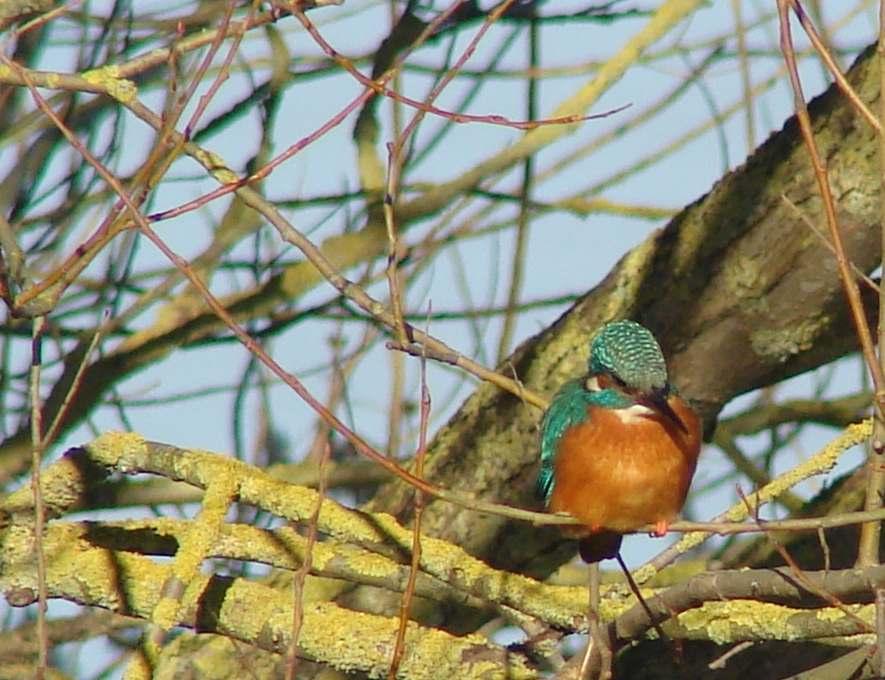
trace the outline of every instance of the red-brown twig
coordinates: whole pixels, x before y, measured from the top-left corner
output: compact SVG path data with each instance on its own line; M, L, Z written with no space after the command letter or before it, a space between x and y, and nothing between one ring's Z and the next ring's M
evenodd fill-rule
M483 123L526 130L548 125L567 125L594 119L608 117L628 108L630 103L598 114L561 116L548 119L517 121L495 114L478 115L461 113L438 108L430 103L458 72L475 51L476 46L488 30L500 17L515 0L505 0L487 15L485 21L459 59L434 88L433 92L423 101L408 97L389 88L385 84L398 69L402 59L398 60L397 66L388 71L388 77L374 80L362 74L351 62L328 43L305 14L300 9L294 9L293 13L325 53L364 86L373 89L376 94L385 96L416 109L421 114L431 113L456 123ZM431 35L435 29L457 9L461 2L453 2L446 11L440 14L422 35ZM405 129L403 136L407 138L412 132Z
M43 546L43 537L46 519L40 482L41 478L40 471L44 449L44 438L42 432L42 413L40 393L40 380L42 364L42 339L46 324L45 316L39 316L33 320L32 339L32 355L30 384L32 467L31 482L34 504L34 543L36 555L38 592L37 611L38 658L35 678L42 680L48 668L48 655L49 645L46 616L48 596L46 570L46 558Z
M370 90L365 90L352 100L336 114L332 116L313 132L301 138L287 149L250 176L231 181L221 185L216 189L187 202L170 209L150 214L147 219L152 222L167 220L198 209L202 207L213 200L234 192L243 187L266 178L274 169L300 152L339 125L352 113L370 98L372 94Z
M875 420L872 444L868 455L867 468L868 475L864 510L875 510L882 507L885 490L885 420L881 416ZM861 529L861 541L858 552L858 561L861 567L879 563L881 523L863 525ZM885 0L880 5L877 53L879 72L879 110L880 122L885 126L885 71ZM885 588L878 586L875 591L878 673L885 676ZM880 234L885 237L885 192L885 149L885 135L879 127L878 140L879 144L880 174L879 188L880 192ZM879 293L878 345L880 366L885 373L885 286L880 286ZM882 262L885 263L885 239L881 242ZM877 393L877 400L882 396Z
M833 197L829 184L827 164L818 151L797 68L789 21L789 10L793 4L793 0L778 0L781 49L783 53L794 95L794 103L802 137L808 150L821 196L841 278L863 354L874 383L877 397L875 401L877 410L881 413L885 394L885 378L878 362L857 283L852 271L839 228Z
M141 205L147 197L149 189L175 158L175 154L167 152L168 138L173 135L176 125L188 102L225 38L235 3L229 2L221 30L215 32L209 49L184 94L175 99L164 115L158 130L158 139L149 157L137 174L130 191L130 201L135 205ZM75 280L111 239L127 226L128 220L119 218L126 205L119 199L92 235L68 257L62 265L57 268L40 282L23 291L16 300L16 307L22 311L31 300L35 300L44 292L54 287L51 306L71 283ZM209 94L214 94L225 76L243 33L235 33L234 44L209 91L203 96L189 125L195 121L196 117L209 102ZM12 70L20 75L32 93L35 87L26 70L3 57L3 59ZM178 51L172 50L167 53L170 63L174 61ZM174 89L174 80L170 78L170 88ZM184 137L178 136L180 145ZM157 166L161 168L161 173L156 170ZM41 308L37 312L47 311Z
M325 473L326 465L330 457L331 448L328 439L318 462L318 472L317 501L308 523L308 532L303 561L293 578L293 613L291 639L287 656L286 675L286 680L295 680L297 672L299 658L298 653L298 642L303 625L303 604L304 588L307 577L312 568L313 549L317 541L319 516L326 494L326 482Z
M239 46L245 34L241 32L234 33L232 42L223 62L209 88L200 98L184 129L184 138L189 139L198 121L221 86L229 77L231 63L238 51ZM219 26L217 39L212 42L208 51L191 80L186 92L179 98L180 106L186 105L192 98L206 71L211 64L224 39L229 35L232 14L238 3L232 0L228 4ZM258 8L258 2L252 1L246 22L253 18Z
M882 129L879 120L865 104L851 86L830 53L817 31L811 19L805 11L799 0L787 0L812 44L815 50L834 79L838 88L868 124L880 133Z
M789 12L791 8L799 15L797 0L778 0L781 50L784 56L793 91L796 114L804 144L808 150L824 207L829 231L833 245L843 287L866 364L872 378L875 389L874 407L877 421L882 421L885 410L885 372L876 354L856 279L851 269L851 264L846 253L839 228L834 201L830 187L826 160L820 154L817 148L797 68L790 27ZM878 561L880 524L866 524L861 529L858 556L859 565L869 565ZM880 474L876 474L877 465L876 454L871 452L868 463L869 475L867 502L873 506L882 502L877 497L885 480Z
M414 508L411 563L408 580L401 601L398 630L392 659L388 674L388 680L395 680L405 648L405 640L411 607L421 560L421 542L420 535L421 521L425 504L425 494L416 488L414 499ZM428 427L431 405L431 399L426 377L426 358L422 358L420 365L420 388L421 392L418 448L415 457L415 473L418 478L423 477L424 464L426 456Z
M327 120L313 132L303 137L247 177L226 183L216 189L188 202L171 209L152 214L148 218L153 222L169 219L200 208L211 201L235 191L240 188L264 179L278 167L339 125L352 113L371 99L376 93L378 88L384 88L385 84L395 75L398 69L393 68L375 80L369 79L360 93L336 114ZM322 37L311 22L296 3L288 3L293 15L298 18L315 39ZM431 26L443 21L458 7L456 3L438 17ZM400 57L399 64L410 51Z
M352 444L358 452L414 487L428 494L473 510L520 520L548 524L574 524L575 520L566 516L553 516L487 502L437 487L413 475L372 447L337 418L316 399L295 376L291 375L269 356L262 346L241 327L185 261L172 251L151 228L118 181L77 139L46 103L35 87L31 92L40 107L70 142L112 187L129 209L139 228L188 279L209 307L247 349L255 355L274 374L293 389L322 419ZM288 241L298 246L336 288L385 324L392 325L391 315L363 290L340 275L312 242L298 232L273 209L265 208L266 216ZM526 401L544 407L547 402L526 391L514 381L477 365L462 357L455 363L487 379L523 397ZM732 533L754 530L746 525L721 526L697 523L676 523L670 528L675 531L705 531ZM419 330L410 328L416 340L426 345L427 357L433 352L451 352L450 348ZM791 520L792 528L815 530L820 526L836 526L832 518L808 520ZM868 521L881 515L875 513L863 516ZM843 523L856 523L857 517Z

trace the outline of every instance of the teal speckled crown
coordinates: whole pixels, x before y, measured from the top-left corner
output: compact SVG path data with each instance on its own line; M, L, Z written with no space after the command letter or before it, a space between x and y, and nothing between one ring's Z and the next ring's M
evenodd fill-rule
M589 369L591 374L608 373L623 381L626 386L645 392L664 388L668 381L667 367L660 346L650 331L638 323L630 320L623 320L608 323L600 329L591 342Z

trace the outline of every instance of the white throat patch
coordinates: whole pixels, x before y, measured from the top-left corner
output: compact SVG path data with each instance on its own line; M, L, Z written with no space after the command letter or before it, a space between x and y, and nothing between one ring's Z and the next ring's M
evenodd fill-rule
M621 421L625 423L629 423L646 418L656 412L652 409L642 404L635 404L627 408L621 409L615 409L614 412Z
M646 418L656 412L653 409L641 404L634 404L626 408L616 409L611 409L623 423L629 423ZM592 392L600 392L602 389L596 376L591 376L586 380L585 389Z

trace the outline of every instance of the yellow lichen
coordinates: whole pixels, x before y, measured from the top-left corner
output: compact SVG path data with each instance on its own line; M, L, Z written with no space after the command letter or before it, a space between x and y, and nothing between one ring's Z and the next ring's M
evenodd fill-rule
M134 457L143 457L146 447L144 438L136 433L111 431L103 434L94 440L86 447L94 459L105 465L111 466L124 473L130 470L126 464L120 462L124 455L130 460Z
M829 607L827 608L823 608L816 610L815 615L819 620L826 622L832 622L844 618L845 614L843 611L835 607Z
M239 176L231 170L220 156L206 149L199 149L193 156L210 171L214 179L223 184L229 184L239 181Z
M821 318L814 320L807 320L784 329L772 330L760 328L753 332L750 339L752 349L758 356L770 356L783 363L800 352L807 351L813 344L823 325Z
M327 662L339 670L347 671L365 670L370 677L385 677L393 651L398 622L396 617L387 618L343 609L329 603L317 603L306 608L301 640L303 650L314 650L320 655L318 660ZM399 677L421 680L448 677L470 678L487 677L527 678L534 677L533 672L513 657L506 671L501 665L502 659L481 635L455 637L442 631L422 628L411 622L407 630ZM354 638L352 630L361 630L365 633ZM489 651L488 659L478 652L484 649ZM366 669L367 661L372 665Z
M198 574L200 566L209 553L213 544L216 543L224 522L224 518L235 497L238 486L238 479L232 470L221 467L204 494L201 511L197 517L190 523L185 538L181 541L172 566L172 578L187 588ZM154 609L152 620L163 628L171 628L177 621L182 597L164 596Z
M348 556L346 559L346 564L355 571L368 577L379 578L391 578L397 575L398 571L398 565L386 557L370 553L361 553ZM319 569L321 567L314 558L314 563ZM331 553L330 558L335 557Z
M759 263L752 258L742 256L732 260L725 274L725 284L729 290L741 299L758 298L761 304L765 304L758 295L758 288L766 284L765 278L760 276Z
M773 639L788 640L801 633L797 630L792 630L787 618L795 614L795 610L774 604L743 600L726 602L706 603L701 607L685 612L678 617L678 623L690 632L695 631L703 631L708 639L718 644L724 644L738 639L738 630L741 638L767 637Z
M83 79L92 84L97 85L103 89L108 95L125 104L131 103L136 99L138 91L134 82L130 80L119 77L119 69L112 65L87 71L82 74Z

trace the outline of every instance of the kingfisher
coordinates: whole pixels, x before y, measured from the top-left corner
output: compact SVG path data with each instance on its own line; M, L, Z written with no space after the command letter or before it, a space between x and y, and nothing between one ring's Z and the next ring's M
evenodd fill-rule
M555 395L542 420L540 431L540 468L536 489L549 511L569 513L582 523L565 531L578 538L581 557L589 564L618 555L623 533L651 525L655 536L663 536L682 508L693 476L701 445L701 421L669 382L666 363L658 342L647 328L629 319L606 323L591 340L587 376L566 383Z

